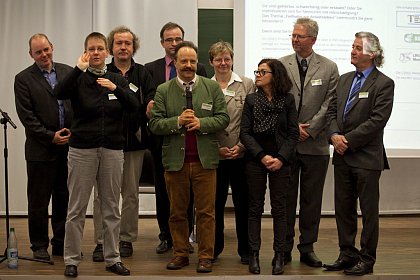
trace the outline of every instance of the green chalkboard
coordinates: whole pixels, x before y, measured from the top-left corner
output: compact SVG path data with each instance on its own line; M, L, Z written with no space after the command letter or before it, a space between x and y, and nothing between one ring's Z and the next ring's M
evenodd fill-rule
M213 76L214 72L208 61L208 51L211 45L217 41L222 40L231 43L233 47L233 9L198 9L198 44L199 50L198 59L201 63L205 64L207 73L209 77Z

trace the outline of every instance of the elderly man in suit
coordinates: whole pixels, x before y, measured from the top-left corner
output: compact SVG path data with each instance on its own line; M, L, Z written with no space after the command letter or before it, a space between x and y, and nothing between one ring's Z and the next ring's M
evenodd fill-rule
M345 274L361 276L372 272L376 259L376 253L379 231L379 181L382 170L389 168L383 142L384 129L392 111L394 92L394 81L376 69L383 64L383 52L378 37L369 32L357 32L355 37L351 53L351 62L357 70L344 74L339 78L336 97L332 100L328 111L330 140L334 147L333 163L334 167L335 191L335 210L339 241L340 253L338 258L334 263L324 265L325 269L334 271L343 270ZM357 232L357 202L359 198L363 227L361 235L360 250L355 247L355 240Z
M300 261L311 267L321 267L323 262L315 255L313 243L317 242L324 184L329 162L329 146L326 134L326 113L331 99L335 91L339 74L337 66L334 62L314 52L313 47L316 41L319 28L317 22L308 18L299 18L296 22L291 36L292 44L295 53L281 58L293 83L292 92L295 98L299 124L299 142L296 149L296 156L292 162L291 178L287 193L287 234L284 261L288 264L292 259L292 251L294 243L297 199L298 195L298 189L300 189L299 229L300 233L299 240L297 247L300 252Z
M163 140L162 136L152 134L151 147L151 152L154 160L155 182L156 210L157 219L160 231L159 236L160 242L155 251L159 254L164 253L171 249L173 245L168 222L169 218L170 206L166 189L164 174L164 169L162 163L162 146ZM157 86L175 77L176 71L174 62L175 58L175 49L177 45L183 42L185 33L183 28L176 23L168 22L162 28L160 32L161 44L165 51L165 57L156 60L145 64L146 69L150 72ZM193 200L191 200L188 212L189 218L189 230L191 235L194 223L193 216ZM197 62L197 68L196 70L198 75L206 77L207 75L203 64ZM194 248L190 245L189 247L190 253L194 253Z
M198 255L199 260L196 272L211 272L214 250L215 214L216 171L219 161L218 143L216 133L229 125L229 118L223 93L218 83L204 77L196 75L197 63L197 48L193 43L186 41L176 46L175 53L175 64L177 72L177 77L161 85L157 89L152 115L149 125L152 132L164 136L162 150L162 157L166 184L170 205L170 214L169 225L173 241L174 257L167 265L167 269L179 269L189 264L188 236L189 237L187 214L187 210L190 199L190 191L193 193L197 215Z
M14 85L16 109L20 120L25 128L26 139L25 148L25 155L27 166L27 179L28 217L29 235L34 258L46 260L51 260L47 249L49 245L48 226L48 206L51 198L52 202L52 226L53 236L51 240L53 255L62 256L63 251L68 199L67 180L67 165L68 141L71 133L69 129L73 114L70 101L60 101L52 94L54 88L72 68L64 64L53 62L53 45L45 34L34 34L29 41L29 55L34 59L35 63L16 75Z

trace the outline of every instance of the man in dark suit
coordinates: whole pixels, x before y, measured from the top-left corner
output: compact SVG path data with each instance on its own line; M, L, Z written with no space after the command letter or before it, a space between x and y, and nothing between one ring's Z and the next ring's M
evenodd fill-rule
M173 245L168 223L169 219L170 205L167 193L164 175L164 169L162 163L162 150L163 136L152 135L151 152L154 160L155 178L156 214L160 231L159 237L160 243L155 250L159 254L166 252L171 249ZM150 72L157 86L177 76L174 62L175 58L175 47L184 40L184 29L179 25L172 22L167 22L162 28L160 32L161 44L165 51L165 57L161 58L149 63L145 64L146 69ZM207 75L203 64L198 63L197 68L197 75L206 77ZM193 200L191 199L191 203L188 211L189 215L190 233L192 232L193 224L192 204ZM193 247L190 245L190 252L193 253Z
M48 226L48 206L51 197L52 203L52 217L51 221L53 234L51 241L53 255L62 256L63 251L68 199L67 180L67 163L68 141L71 133L69 129L72 117L72 112L70 101L59 101L52 94L54 88L72 68L66 65L53 62L53 46L45 34L34 34L29 41L29 54L34 59L35 63L16 75L14 85L16 109L20 120L25 128L26 139L25 146L25 156L27 164L27 181L28 217L29 235L34 258L46 260L51 260L47 249L49 245Z
M361 276L372 272L376 259L376 253L379 231L379 180L382 170L389 168L383 142L384 129L392 111L394 92L394 81L376 69L383 64L383 52L378 39L374 34L367 32L360 32L355 34L355 39L352 46L351 61L357 70L342 75L339 79L336 94L329 107L328 116L330 123L329 130L330 140L334 147L334 154L333 158L335 186L335 213L338 232L340 252L338 259L334 263L324 265L325 269L334 271L343 270L345 274ZM355 240L357 232L357 199L359 199L363 225L359 251L355 246Z
M326 115L330 101L335 92L339 75L336 63L314 52L312 47L316 43L319 28L317 22L308 18L299 18L295 23L291 39L295 53L281 58L293 83L292 92L294 96L298 113L299 127L299 142L296 149L296 157L292 160L291 177L287 192L287 231L284 263L291 262L295 233L296 209L299 191L299 227L300 235L297 247L300 253L300 261L312 267L321 267L322 263L314 251L314 244L317 240L320 220L324 184L330 157L329 145L326 133L327 120Z

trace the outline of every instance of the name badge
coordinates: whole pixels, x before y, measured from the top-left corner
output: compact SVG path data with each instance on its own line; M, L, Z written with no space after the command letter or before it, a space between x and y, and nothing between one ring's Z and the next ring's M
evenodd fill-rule
M311 85L314 86L321 86L322 84L322 79L318 79L316 80L311 80Z
M359 95L359 99L368 98L369 92L360 92Z
M212 109L212 104L204 103L202 103L201 109L209 111L213 110Z
M130 82L129 87L135 94L137 92L138 88L137 86L132 83L131 84Z
M226 96L234 97L235 95L235 91L230 90L226 90L225 93Z
M115 100L118 98L113 94L108 94L108 99L111 100Z

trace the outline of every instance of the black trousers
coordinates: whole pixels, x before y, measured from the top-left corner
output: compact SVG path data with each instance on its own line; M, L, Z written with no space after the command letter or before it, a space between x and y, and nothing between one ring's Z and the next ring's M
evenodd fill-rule
M267 174L269 185L270 195L271 213L273 220L273 229L274 235L273 250L277 252L284 252L286 233L286 193L290 178L290 166L284 166L279 170L271 172L261 163L252 161L248 161L245 168L247 181L249 192L248 233L249 231L249 246L251 251L259 251L261 244L261 222L262 214L264 211L264 203L267 186Z
M164 175L164 170L162 162L162 152L163 136L155 135L151 134L151 153L153 158L154 168L154 176L156 208L156 215L160 232L159 237L160 240L167 240L172 247L172 239L169 227L170 208L170 204L167 191L166 186ZM193 215L194 203L193 192L189 192L191 193L189 206L188 211L189 230L191 235L194 225L194 213Z
M299 192L299 243L297 247L301 253L308 253L313 251L313 244L317 241L320 221L323 192L325 180L328 168L329 159L329 155L305 155L297 153L295 158L291 165L291 178L287 193L287 222L286 251L291 253L294 243L297 201Z
M28 218L29 236L32 250L34 251L40 248L48 248L49 244L48 228L49 218L48 208L50 200L52 201L52 214L51 223L53 235L51 242L52 246L63 247L64 245L65 225L67 213L68 199L67 176L68 172L67 165L67 157L64 156L55 161L27 161L27 171L28 181L27 188L28 210Z
M224 210L228 195L228 190L230 185L232 192L232 198L234 206L235 216L236 234L238 243L237 246L237 251L240 256L244 256L249 254L248 239L248 189L246 184L245 171L245 161L242 157L238 159L228 160L223 160L219 161L219 165L217 171L216 200L215 205L215 218L216 222L215 233L215 237L214 256L215 258L223 252L224 246Z
M335 201L335 213L339 239L340 255L343 257L353 258L358 258L372 267L376 260L376 251L378 243L379 233L379 182L381 171L377 170L371 170L351 167L345 164L334 165L334 173L335 185L334 189L335 193L334 197ZM357 233L357 216L357 200L359 200L362 217L362 222L363 228L361 233L360 250L355 247L355 240Z

